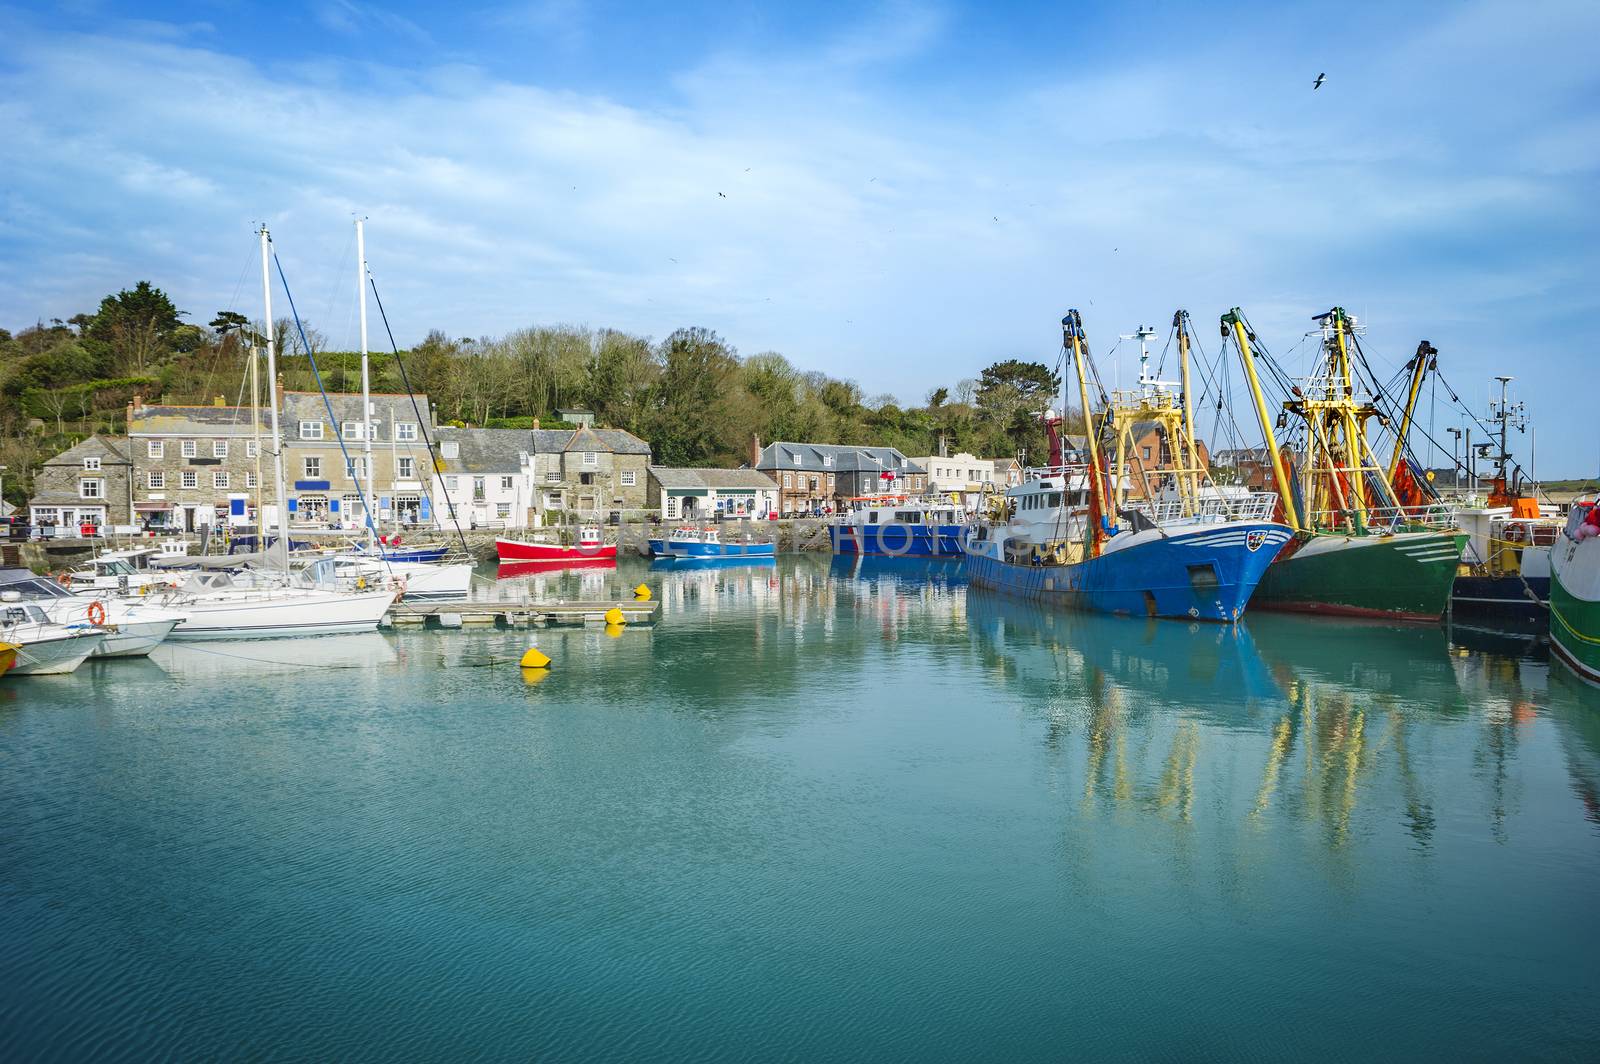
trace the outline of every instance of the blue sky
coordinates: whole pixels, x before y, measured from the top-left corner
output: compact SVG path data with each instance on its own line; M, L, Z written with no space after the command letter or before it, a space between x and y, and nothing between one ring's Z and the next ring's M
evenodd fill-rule
M1313 314L1339 303L1367 320L1367 347L1385 369L1399 366L1425 337L1439 347L1445 376L1481 409L1492 374L1511 372L1538 425L1536 471L1545 476L1593 474L1600 463L1600 358L1585 333L1599 320L1600 6L1590 2L1299 5L611 4L567 0L438 8L331 0L311 3L74 4L0 9L0 325L89 310L102 294L148 277L202 321L222 307L258 311L251 225L270 222L302 312L339 345L354 345L352 213L369 217L369 257L402 344L436 327L456 335L492 335L537 322L612 326L657 337L688 323L715 328L748 355L767 349L911 402L1007 356L1054 361L1062 311L1076 305L1099 352L1143 322L1165 332L1175 307L1187 307L1209 349L1219 313L1241 304L1274 351L1294 349Z

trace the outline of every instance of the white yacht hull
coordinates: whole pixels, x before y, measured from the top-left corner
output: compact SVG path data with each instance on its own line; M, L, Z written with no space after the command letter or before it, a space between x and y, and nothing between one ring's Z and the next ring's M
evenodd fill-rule
M54 633L39 639L31 639L21 635L6 636L6 640L19 646L15 664L6 675L59 675L73 672L98 649L105 639L105 633L97 630L83 633L67 632Z
M395 593L390 590L360 592L304 591L297 589L238 592L173 604L189 616L169 636L175 640L284 637L374 631L393 603Z

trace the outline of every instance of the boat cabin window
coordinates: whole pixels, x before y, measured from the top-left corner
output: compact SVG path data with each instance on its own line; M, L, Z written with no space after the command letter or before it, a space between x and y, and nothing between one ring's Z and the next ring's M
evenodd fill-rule
M1052 492L1049 496L1049 500L1048 505L1053 508L1061 506L1061 493L1057 492Z
M914 512L908 511L897 511L895 514L895 520L904 523L920 523L921 519L920 515Z

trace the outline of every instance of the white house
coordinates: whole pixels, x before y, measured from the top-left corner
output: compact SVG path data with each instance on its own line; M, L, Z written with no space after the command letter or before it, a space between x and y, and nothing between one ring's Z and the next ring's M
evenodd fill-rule
M431 490L433 516L440 527L515 529L531 527L536 523L536 490L530 435L528 431L507 429L465 429L441 426L436 431L439 456Z
M928 486L930 493L960 496L963 505L970 510L975 509L986 484L993 491L1003 492L1008 483L1006 470L996 470L997 460L979 458L969 453L961 452L950 456L913 457L908 460L928 471Z
M718 517L741 517L764 518L778 510L778 483L763 472L752 469L690 468L653 466L649 468L647 506L658 511L665 520L688 520Z

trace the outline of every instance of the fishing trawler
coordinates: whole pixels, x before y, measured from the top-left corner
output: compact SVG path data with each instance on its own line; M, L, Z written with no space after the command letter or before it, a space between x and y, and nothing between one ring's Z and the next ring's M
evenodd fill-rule
M851 500L851 509L829 518L828 525L831 546L835 554L934 557L960 557L966 520L963 508L949 502L924 501L901 495L863 497Z
M1103 414L1096 419L1088 382L1092 369L1079 313L1072 309L1062 321L1064 357L1075 367L1083 410L1086 447L1080 461L1067 461L1060 427L1062 418L1051 409L1043 417L1051 448L1048 466L1026 469L1022 483L1005 490L1002 512L971 527L963 544L969 582L1064 608L1117 614L1233 622L1243 614L1261 576L1291 532L1271 517L1278 501L1273 493L1202 494L1199 482L1205 477L1190 428L1187 314L1175 315L1184 378L1180 387L1148 376L1146 351L1138 390L1101 397ZM1126 445L1135 424L1157 423L1174 449L1175 465L1152 470ZM1116 434L1115 461L1109 480L1102 466L1099 442L1106 431ZM1136 481L1142 500L1129 498Z
M1588 499L1573 504L1560 540L1550 549L1550 636L1552 653L1584 680L1600 686L1600 501Z
M1267 362L1286 393L1278 419L1271 416L1257 370L1258 357L1269 359L1238 307L1221 317L1222 334L1238 348L1269 455L1283 519L1296 533L1261 580L1252 604L1257 608L1420 621L1436 621L1445 613L1466 535L1453 527L1444 508L1402 503L1392 486L1408 424L1401 420L1394 459L1388 470L1378 461L1367 438L1367 422L1381 413L1368 396L1359 396L1351 354L1354 338L1352 321L1342 308L1315 317L1321 328L1321 356L1314 374L1296 385L1277 365ZM1294 445L1281 448L1275 430L1288 427L1290 415L1298 419Z

